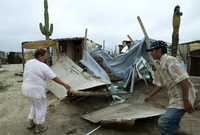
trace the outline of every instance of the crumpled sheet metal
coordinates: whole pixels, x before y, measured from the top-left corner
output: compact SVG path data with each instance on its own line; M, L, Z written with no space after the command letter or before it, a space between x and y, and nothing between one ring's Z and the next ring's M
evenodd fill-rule
M112 106L107 107L90 113L84 115L81 117L93 123L104 123L105 120L107 122L112 121L119 122L121 121L126 122L124 121L130 122L130 120L134 120L133 121L137 119L141 119L151 117L158 116L165 112L165 110L163 109L157 108L152 106L148 104L131 104L123 103L125 104L120 104Z
M110 79L106 72L104 70L91 56L86 50L84 50L83 57L80 62L85 66L86 66L89 71L94 75L99 77L103 80L108 83L111 83Z
M128 52L120 55L114 58L110 57L108 53L107 55L102 49L97 49L90 52L91 56L94 57L102 57L105 64L107 64L107 67L111 69L113 73L114 74L117 76L121 76L126 83L127 77L128 79L129 74L132 70L132 68L137 62L141 57L147 58L148 60L148 53L146 51L146 45L144 44L144 40L140 40L142 41L138 41L133 45L132 46Z
M149 55L146 51L146 46L144 42L144 40L138 40L137 42L136 40L128 52L120 55L115 58L113 58L103 50L101 48L97 48L89 50L88 49L86 54L85 52L83 58L81 61L81 63L85 66L97 76L98 76L106 80L110 79L113 80L112 77L116 77L116 79L114 80L122 79L124 83L124 86L127 86L129 84L130 80L130 75L131 77L133 67L136 65L137 61L143 57L144 59L148 61L149 59ZM95 62L91 63L91 59L98 58L98 57L103 60L104 69L97 64L99 63ZM93 65L97 65L101 68L95 68L98 67ZM104 71L109 71L109 73L107 73ZM112 75L110 76L108 78L108 75Z
M66 82L66 83L70 85L72 90L75 91L83 90L92 88L109 84L110 83L106 82L99 78L95 77L91 75L86 72L72 61L71 59L66 56L67 57L60 58L55 65L52 66L52 70L56 73L56 75ZM64 87L52 81L50 81L47 85L47 89L51 91L57 97L61 99L67 96L67 95L66 91Z

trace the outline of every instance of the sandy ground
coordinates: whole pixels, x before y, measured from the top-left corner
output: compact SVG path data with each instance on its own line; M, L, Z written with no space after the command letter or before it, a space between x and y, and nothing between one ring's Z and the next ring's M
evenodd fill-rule
M90 123L82 119L81 115L101 108L109 105L111 101L109 98L87 98L79 100L73 101L66 99L60 102L52 95L48 93L48 100L51 105L48 108L47 123L49 128L47 132L46 132L41 135L85 135L90 131L98 126ZM28 107L28 103L25 97L21 96L21 86L22 76L17 76L14 74L22 71L22 65L3 65L2 67L8 71L0 72L0 84L3 84L4 89L0 87L0 135L33 135L32 131L26 130ZM159 135L159 134L156 122L158 120L156 118L152 119L148 119L136 121L136 125L132 128L128 130L120 130L116 128L106 128L102 127L92 134L95 135ZM199 127L200 123L200 114L198 111L190 115L186 114L183 119L181 124L183 129L195 135L200 135L200 129ZM138 84L136 87L137 91L135 91L136 98L141 98L140 94L149 92L148 87L147 90L143 84ZM165 94L160 96L165 97L163 98L156 97L153 101L157 101L156 105L157 104L162 103L162 107L166 105L166 101ZM131 103L138 100L129 95L127 102ZM158 101L159 98L162 102Z

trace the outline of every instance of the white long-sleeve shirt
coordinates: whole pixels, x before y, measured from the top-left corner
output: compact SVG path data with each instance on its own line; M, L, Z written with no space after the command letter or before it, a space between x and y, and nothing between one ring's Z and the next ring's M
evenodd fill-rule
M45 89L46 85L46 81L50 80L56 77L56 74L52 71L50 67L44 63L36 59L33 59L26 62L23 76L22 93L24 95L29 97L40 98L46 98L46 93Z

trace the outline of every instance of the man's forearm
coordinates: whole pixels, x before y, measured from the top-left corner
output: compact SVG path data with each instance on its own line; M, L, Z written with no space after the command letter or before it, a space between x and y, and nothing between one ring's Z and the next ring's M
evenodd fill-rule
M188 100L188 97L189 93L188 95L189 91L190 84L188 80L189 79L186 79L182 81L181 80L180 85L182 90L183 96L183 100Z
M156 94L160 92L160 87L156 86L152 92L150 93L148 97L150 98L156 95Z
M183 96L183 100L184 108L186 111L186 112L190 113L193 112L193 108L191 103L189 99L189 89L191 86L189 85L191 85L189 81L187 80L189 79L186 79L180 82L180 83L183 95L181 96Z

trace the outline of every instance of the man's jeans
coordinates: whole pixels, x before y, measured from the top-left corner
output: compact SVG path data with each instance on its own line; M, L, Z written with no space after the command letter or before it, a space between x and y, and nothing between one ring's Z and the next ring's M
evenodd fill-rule
M160 131L160 134L163 135L175 135L175 134L179 128L179 124L185 112L185 110L184 109L168 108L166 112L160 117L158 123Z

